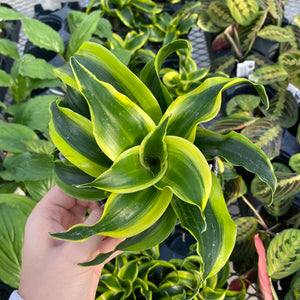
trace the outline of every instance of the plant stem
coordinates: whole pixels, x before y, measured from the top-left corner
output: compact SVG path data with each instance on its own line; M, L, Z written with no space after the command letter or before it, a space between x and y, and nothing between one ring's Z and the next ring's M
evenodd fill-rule
M261 225L265 230L269 230L268 226L266 224L260 215L248 200L243 195L241 196L244 202L246 203L256 216L258 218L259 222Z

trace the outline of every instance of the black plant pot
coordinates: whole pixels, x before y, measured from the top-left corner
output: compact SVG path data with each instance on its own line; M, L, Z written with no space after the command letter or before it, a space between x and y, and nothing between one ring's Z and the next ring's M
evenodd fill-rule
M0 282L0 300L8 300L10 296L10 295L14 290L15 289L7 285L1 281Z

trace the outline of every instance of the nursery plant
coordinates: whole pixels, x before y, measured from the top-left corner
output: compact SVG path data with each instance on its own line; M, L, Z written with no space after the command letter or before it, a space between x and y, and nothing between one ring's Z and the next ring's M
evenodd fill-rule
M125 66L106 48L96 43L85 42L67 64L55 71L68 88L65 100L58 100L51 105L50 136L64 158L55 161L55 175L57 184L67 193L81 199L102 201L106 204L102 218L93 226L77 225L62 233L51 233L54 238L75 241L82 241L96 234L126 238L115 250L142 250L150 248L163 241L173 229L177 221L193 235L197 242L197 252L201 258L203 271L201 281L217 273L225 264L232 250L235 240L235 226L227 210L219 180L210 170L208 161L219 155L235 165L239 165L256 174L273 190L276 182L272 167L266 155L246 138L235 132L224 135L201 129L198 124L214 118L220 109L222 91L241 82L250 82L246 79L219 77L209 78L193 90L174 99L163 84L159 75L161 66L166 57L178 50L191 47L187 40L177 40L161 48L156 56L141 71L140 78L136 76ZM263 86L251 83L257 91L264 105L268 106L268 101ZM81 262L83 266L101 263L110 253L100 255L90 262ZM205 152L199 150L200 143L207 147ZM73 101L67 101L70 97L68 90L72 92Z

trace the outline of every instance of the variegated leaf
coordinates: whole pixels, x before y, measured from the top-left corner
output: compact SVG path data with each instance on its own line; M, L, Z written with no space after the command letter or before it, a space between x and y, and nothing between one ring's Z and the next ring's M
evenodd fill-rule
M225 117L217 121L211 126L208 128L212 131L224 134L229 132L233 130L235 131L239 131L253 123L257 120L257 118L250 116L249 113L243 112L245 113L236 113L231 115L227 117Z
M241 25L246 26L250 24L257 16L259 9L259 7L257 1L253 0L226 0L227 6L229 7L231 14L237 23Z
M279 155L281 142L282 138L282 130L280 126L267 118L260 118L250 125L243 129L241 133L245 136L251 141L259 148L263 150L266 155L270 158L273 158Z
M298 26L294 25L290 25L286 26L289 28L290 33L294 36L294 40L290 41L291 42L280 43L280 53L284 53L290 50L295 50L300 49L300 29Z
M298 104L296 100L290 92L286 90L281 90L272 98L270 100L270 106L268 110L262 109L265 115L271 118L274 122L278 124L283 128L289 128L295 125L298 119Z
M129 194L111 194L107 200L103 214L100 220L96 224L89 226L83 224L79 224L72 227L67 231L62 233L53 233L52 236L59 239L74 241L82 241L93 235L105 235L113 237L130 237L140 233L151 226L160 218L167 208L171 200L173 194L170 189L167 188L161 191L153 187L138 192Z
M222 27L227 27L231 25L235 24L235 22L231 15L230 11L226 4L220 1L215 1L211 2L208 9L208 13L212 21L218 26L224 28Z
M223 29L214 23L213 23L209 15L206 11L201 11L198 15L198 17L197 26L201 29L206 32L215 33L219 32Z
M168 162L162 164L162 168L155 174L149 168L145 168L141 163L139 157L140 150L140 146L136 146L125 151L116 159L110 169L109 169L103 173L92 182L79 186L82 187L94 187L108 191L112 192L121 193L131 193L139 191L151 186L155 184L164 176L166 171L168 167Z
M140 144L143 139L151 130L155 128L155 125L151 118L136 104L123 94L119 93L112 85L99 80L84 66L79 63L76 59L72 58L70 62L79 88L89 104L94 136L97 143L101 149L110 159L114 160L125 150Z
M206 122L212 119L216 116L220 109L222 97L222 92L231 87L241 83L250 83L257 91L267 109L268 105L268 99L265 90L263 86L252 83L246 79L238 78L234 78L214 77L206 80L197 88L186 95L180 96L169 106L162 119L169 118L167 133L170 134L180 136L193 141L195 137L196 128L199 123Z
M226 183L224 186L224 196L226 203L231 202L235 200L241 196L247 193L247 187L244 181L241 176L227 182Z
M158 188L170 187L176 196L177 196L182 200L189 203L197 205L203 211L205 207L210 193L212 183L210 170L206 159L196 146L182 138L173 136L168 136L164 139L167 145L168 157L167 159L168 165L166 172L159 182L155 183Z
M289 202L289 198L293 196L300 191L300 175L296 173L279 172L275 172L277 179L276 189L272 199L276 203L277 207L282 206L286 206L290 204L280 204L281 201L285 202L285 201ZM264 183L256 177L255 177L251 184L251 191L256 198L264 204L270 204L271 200L271 191L269 187Z
M289 162L289 166L296 172L300 173L300 153L299 153L292 155L290 158Z
M210 71L213 72L223 72L226 74L231 74L236 64L236 60L234 56L232 55L226 55L226 56L215 58L217 59L212 60L210 67Z
M257 108L260 102L260 98L258 96L249 94L242 94L234 97L230 99L226 106L226 111L227 115L231 115L235 112L239 112L239 110L245 111L250 113L251 114L254 109Z
M69 109L58 106L59 103L53 102L51 106L51 119L49 125L49 132L52 140L57 147L63 154L66 158L83 171L91 176L96 177L103 172L111 165L111 161L103 153L97 144L93 136L92 129L92 125L90 121L84 117L76 113Z
M260 84L267 85L281 81L283 81L287 79L288 75L287 71L281 66L279 65L268 65L270 66L265 66L256 70L252 73L249 76L249 80Z
M278 61L279 59L279 64L284 67L284 68L289 74L293 73L298 74L300 73L300 50L290 50L290 51L283 53L279 56Z
M290 42L290 43L295 41L295 38L290 29L290 27L284 27L272 25L268 25L259 31L258 36L264 39L268 39L273 40L279 42Z
M210 160L217 156L223 157L233 165L243 166L247 170L256 174L274 191L275 190L276 180L271 163L264 153L260 149L255 146L246 138L240 134L233 132L226 135L225 136L211 131L198 128L195 143L196 146L201 150L208 160Z
M291 274L299 270L300 258L300 229L286 229L278 234L275 238L273 238L268 248L267 253L267 271L269 276L273 279L280 279L286 277Z

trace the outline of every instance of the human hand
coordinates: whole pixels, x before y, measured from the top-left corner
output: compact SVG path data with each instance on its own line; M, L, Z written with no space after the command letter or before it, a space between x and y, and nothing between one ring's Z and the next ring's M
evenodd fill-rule
M88 240L81 242L77 242L63 241L52 238L49 233L61 232L65 231L75 224L82 223L89 225L95 224L100 218L102 214L102 210L99 203L79 200L67 195L55 185L48 193L36 206L29 217L26 224L23 250L21 276L19 290L19 295L26 300L51 300L94 300L99 278L104 264L90 267L84 267L78 266L78 263L89 261L93 259L98 253L106 253L112 251L121 240L113 238L101 236L92 236ZM86 213L89 208L91 212L90 216L85 220ZM113 258L112 255L107 261Z

